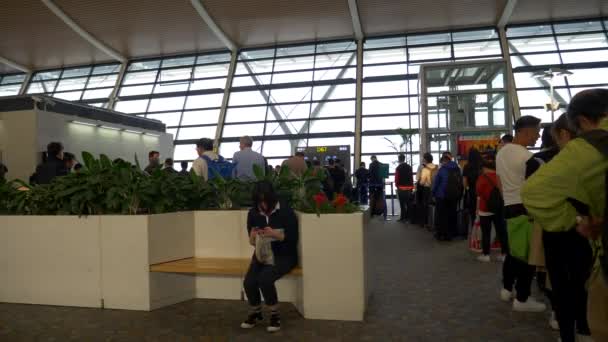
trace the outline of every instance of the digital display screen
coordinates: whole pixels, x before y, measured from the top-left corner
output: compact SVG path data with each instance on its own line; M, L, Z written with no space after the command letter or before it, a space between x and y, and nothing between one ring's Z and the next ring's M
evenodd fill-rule
M326 147L317 147L316 149L317 153L324 153L328 151L328 148Z

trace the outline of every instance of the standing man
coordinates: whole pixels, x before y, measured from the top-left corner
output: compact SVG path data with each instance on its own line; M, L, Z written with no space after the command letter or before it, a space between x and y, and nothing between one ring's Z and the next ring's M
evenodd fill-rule
M183 161L180 163L181 169L179 172L179 175L182 176L188 176L189 174L188 169L187 171L188 163L187 161Z
M296 152L295 155L286 160L282 164L282 166L287 166L291 174L297 177L301 177L305 173L308 168L305 160L305 156L303 152Z
M499 180L498 184L501 189L504 200L504 214L507 221L507 230L509 238L510 249L503 264L503 288L500 294L502 300L507 302L511 300L514 284L516 291L516 297L513 302L513 310L527 312L543 312L546 308L545 304L539 302L530 296L531 286L536 267L528 264L529 238L532 234L533 226L527 211L522 202L521 191L526 179L526 168L527 162L533 155L526 147L534 146L539 137L541 119L531 116L521 116L514 125L515 135L513 142L503 146L498 153L496 159L497 173Z
M0 162L0 180L5 180L5 176L8 171L8 169L5 165Z
M436 237L438 241L450 241L457 231L457 216L458 202L461 198L463 189L462 184L462 176L458 164L451 160L451 157L444 153L441 159L441 166L432 184L432 193L436 200L439 221Z
M164 163L163 171L169 173L177 173L177 171L173 168L174 162L172 158L167 158Z
M149 162L148 166L143 170L150 175L157 169L161 169L160 160L160 153L157 151L150 151L149 154L148 159L149 157Z
M341 168L339 164L337 164L335 159L328 159L328 165L327 169L331 178L333 182L333 193L336 194L343 193L345 181L346 181L346 175L344 169Z
M369 187L370 199L370 204L372 216L380 214L380 209L382 210L382 214L385 220L387 220L387 208L385 194L385 184L381 169L382 166L375 155L371 155L371 162L369 171L370 175L369 179L370 181Z
M369 180L370 174L368 169L367 171L365 162L361 162L360 167L356 170L355 174L356 182L357 182L356 187L356 191L358 198L360 204L365 205L368 203L368 192Z
M397 188L398 197L401 211L401 215L399 221L402 222L406 221L408 214L408 209L411 210L414 208L408 208L408 204L414 187L413 184L413 174L411 166L405 162L405 154L399 154L398 159L399 164L395 171L395 184Z
M261 154L252 150L253 141L251 137L247 136L240 137L240 151L235 152L233 158L233 162L235 165L235 176L240 179L245 180L251 180L256 178L252 167L257 164L265 173L265 159Z
M68 169L67 169L63 160L63 145L59 142L52 142L47 145L47 158L45 162L37 168L35 178L36 184L49 184L55 177L60 176L64 176L68 174Z
M578 341L588 341L588 331L584 331L586 323L579 321L579 314L587 294L584 290L585 283L588 283L587 319L591 337L595 341L608 341L608 274L602 271L600 259L606 260L605 212L606 202L606 174L608 170L608 158L596 148L603 145L606 150L608 125L608 89L593 89L580 92L572 98L567 113L568 119L582 135L571 141L548 163L535 172L528 180L522 191L523 202L530 215L544 228L543 239L547 243L547 237L558 249L558 253L546 253L546 261L553 288L555 298L558 302L558 318L562 342L572 341L576 331ZM596 259L589 280L585 279L588 272L583 251L587 242L577 240L577 233L590 240L595 250Z
M195 174L201 177L206 181L209 179L209 175L208 164L203 156L207 157L211 160L217 161L219 159L219 155L213 151L213 140L208 138L201 138L197 143L196 151L199 156L200 157L193 161L192 170L194 170Z

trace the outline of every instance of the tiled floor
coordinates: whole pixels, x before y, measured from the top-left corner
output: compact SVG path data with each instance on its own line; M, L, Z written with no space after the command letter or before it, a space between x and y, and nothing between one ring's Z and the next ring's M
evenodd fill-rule
M234 301L208 300L194 300L151 312L141 312L27 305L0 304L0 341L277 341L524 341L556 341L558 335L548 329L547 322L548 313L536 314L514 313L508 304L498 301L500 263L480 264L474 260L474 255L468 252L465 242L437 243L424 229L395 222L384 222L374 219L370 241L374 250L371 274L374 280L374 294L364 323L304 320L291 305L283 305L283 331L270 337L261 326L251 331L241 331L238 326L247 311L245 303Z

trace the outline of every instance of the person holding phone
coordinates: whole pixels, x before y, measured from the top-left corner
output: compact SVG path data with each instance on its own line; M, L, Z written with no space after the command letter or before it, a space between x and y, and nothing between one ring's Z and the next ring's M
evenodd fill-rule
M253 193L253 199L254 207L248 212L247 229L251 245L256 248L244 280L244 287L251 310L246 320L240 324L242 329L249 329L254 327L263 320L260 291L263 296L266 305L270 310L270 321L266 331L271 332L280 331L281 323L278 307L278 297L275 282L288 273L298 264L298 256L297 247L299 235L297 218L294 211L286 206L279 203L278 196L270 182L263 181L256 184Z

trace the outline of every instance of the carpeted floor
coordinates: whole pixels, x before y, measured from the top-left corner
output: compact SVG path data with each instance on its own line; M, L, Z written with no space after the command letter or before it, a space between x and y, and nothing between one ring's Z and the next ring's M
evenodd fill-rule
M0 304L0 341L257 341L484 341L557 341L557 334L549 330L547 323L548 313L514 313L509 305L498 300L500 263L480 264L467 249L464 241L445 243L435 242L429 233L421 228L393 222L384 222L374 219L371 226L372 264L371 274L374 280L374 294L364 323L304 320L290 304L282 305L283 331L270 336L261 326L249 331L242 331L238 326L247 313L245 302L214 300L194 300L150 312L144 312L7 304Z

